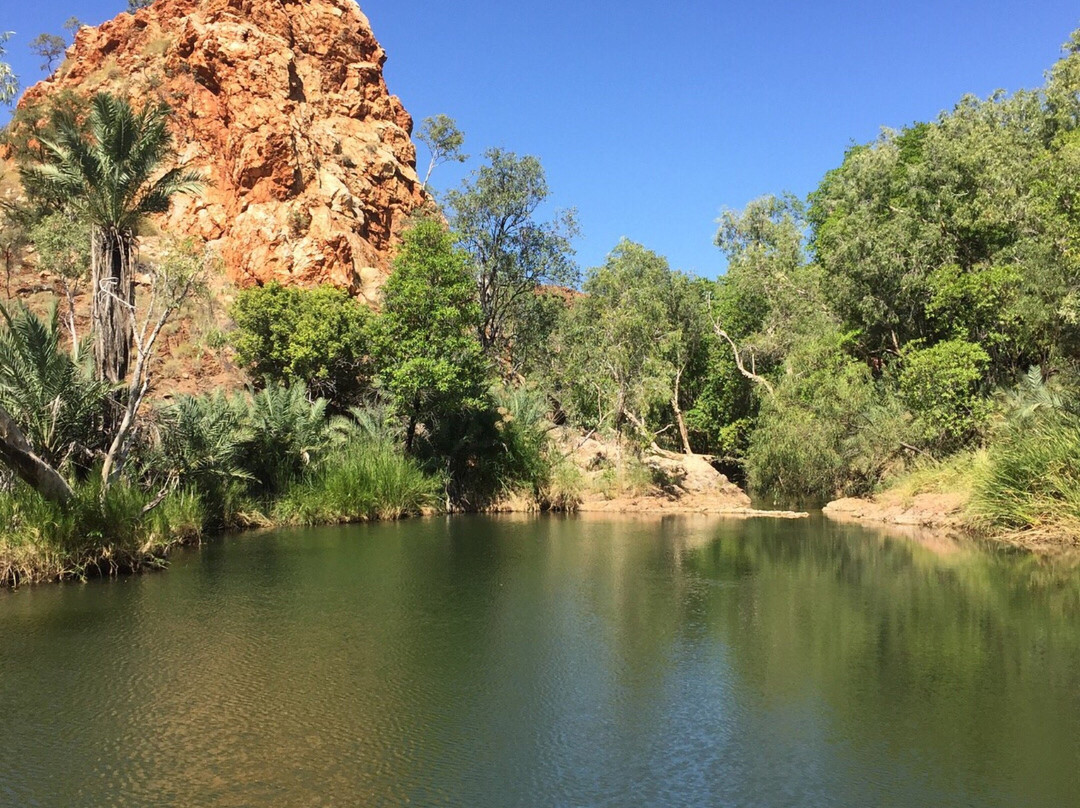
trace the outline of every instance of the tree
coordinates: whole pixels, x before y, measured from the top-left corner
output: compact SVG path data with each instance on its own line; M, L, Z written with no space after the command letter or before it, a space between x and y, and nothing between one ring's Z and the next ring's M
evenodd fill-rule
M74 40L79 30L80 30L87 25L75 16L71 16L64 22L62 27L71 35L72 41Z
M191 239L173 244L162 260L150 268L150 288L140 308L135 301L117 301L128 320L126 327L134 342L135 355L121 415L105 457L102 469L103 486L107 488L119 478L129 454L139 412L151 385L156 343L168 321L192 296L205 292L205 282L214 259L210 250Z
M154 0L128 0L128 10L131 14L140 9L146 8L152 4Z
M550 194L540 160L532 156L518 157L511 152L491 148L486 154L488 164L475 171L459 190L448 192L447 203L452 212L451 225L471 257L476 270L481 317L478 332L485 351L495 354L506 349L506 338L521 301L542 285L575 286L578 278L570 240L578 233L575 212L559 211L551 222L536 221L537 210Z
M59 278L67 304L67 322L73 353L79 349L79 339L76 327L76 298L90 268L90 240L89 227L70 210L65 210L46 215L30 228L29 237L37 254L39 268L52 272Z
M129 313L134 305L136 232L141 221L150 214L167 212L174 194L195 192L201 185L200 174L175 167L158 175L160 166L170 157L172 142L167 126L170 110L166 104L148 104L138 113L127 102L107 93L98 93L91 103L88 137L83 137L76 118L66 110L55 111L55 138L41 142L46 161L20 169L25 187L32 193L61 207L69 205L91 225L91 277L95 364L98 376L118 384L127 376L133 332Z
M682 451L692 453L684 412L692 403L686 397L692 367L699 366L707 327L704 296L699 286L683 273L672 271L664 258L640 245L624 239L612 252L603 266L591 271L583 287L586 295L574 301L560 339L560 359L566 367L564 381L577 412L590 412L588 423L598 426L606 422L618 429L628 426L651 442L658 434L676 428Z
M368 334L370 311L345 292L328 285L309 290L272 283L239 292L229 312L237 326L234 342L240 363L248 368L256 382L303 383L311 396L326 397L341 407L354 402L370 382Z
M59 469L67 465L69 460L84 468L90 463L94 452L103 448L100 419L103 405L110 385L92 378L92 371L81 359L77 350L63 350L64 330L60 323L59 308L54 304L46 317L40 317L20 304L0 308L0 403L20 428L35 453L45 462Z
M63 38L54 34L42 33L29 42L29 49L44 60L40 67L41 70L51 74L58 59L64 56L68 45Z
M3 61L5 54L5 45L14 32L0 32L0 103L9 104L17 95L19 86L17 78L9 64Z
M437 166L450 161L462 163L468 159L468 155L460 151L464 141L464 134L458 129L455 121L444 113L436 116L425 118L416 139L426 145L430 154L430 162L422 184L426 190L432 172Z
M480 405L487 383L487 367L477 335L480 315L466 253L455 247L453 237L439 222L422 219L406 232L392 271L383 289L383 307L374 325L373 350L378 380L406 421L405 448L411 451L419 424L429 425L443 415Z

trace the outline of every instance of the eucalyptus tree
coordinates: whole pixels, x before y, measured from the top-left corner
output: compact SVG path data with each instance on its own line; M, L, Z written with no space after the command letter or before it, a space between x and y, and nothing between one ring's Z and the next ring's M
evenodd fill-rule
M201 175L178 167L161 172L161 167L172 154L172 139L168 129L169 106L150 102L137 113L127 101L107 93L98 93L91 102L86 136L73 113L60 108L53 114L54 137L42 141L43 161L20 169L25 187L58 207L71 206L91 225L92 320L94 333L95 368L99 377L118 384L126 377L130 360L133 325L131 314L135 300L135 264L138 227L147 215L167 212L174 194L195 192L200 186Z
M7 104L11 102L16 96L18 92L18 80L10 65L4 61L5 51L5 44L11 36L13 32L0 32L0 103Z
M573 210L557 212L551 221L538 221L537 211L550 195L544 170L537 157L518 155L498 148L486 151L488 163L476 170L460 189L447 193L452 229L459 234L461 243L472 259L476 271L481 318L478 335L485 350L494 354L505 353L508 335L523 301L545 285L574 286L578 279L571 241L579 232Z
M632 241L622 240L601 267L591 270L583 286L585 294L573 302L554 344L563 365L561 389L567 394L566 404L587 425L627 428L651 441L658 435L675 429L683 452L693 453L684 411L694 405L690 393L695 386L691 378L704 360L707 327L705 297L701 285L683 273L671 270L665 258Z
M465 137L452 118L444 114L425 118L416 139L426 145L430 154L430 161L422 185L426 190L431 176L435 168L444 163L452 161L462 163L468 159L468 155L461 151Z
M43 59L40 69L44 72L51 74L57 61L63 57L67 48L67 42L61 37L54 34L42 33L29 42L29 49Z

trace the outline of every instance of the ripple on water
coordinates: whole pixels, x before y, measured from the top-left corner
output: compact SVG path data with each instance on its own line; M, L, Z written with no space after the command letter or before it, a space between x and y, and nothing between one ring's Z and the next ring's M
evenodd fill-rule
M628 805L1068 805L1080 791L1080 638L1076 632L1078 580L1066 576L1041 590L1030 590L1025 562L975 551L942 559L919 547L819 525L708 521L461 519L272 534L217 542L180 558L169 573L0 596L0 805L22 806L463 805L467 806Z

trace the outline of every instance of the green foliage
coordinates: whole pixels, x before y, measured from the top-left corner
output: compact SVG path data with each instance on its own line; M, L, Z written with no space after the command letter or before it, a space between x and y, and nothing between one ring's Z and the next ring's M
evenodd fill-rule
M205 396L180 396L158 413L160 443L150 455L147 474L154 477L164 477L163 481L197 492L204 507L207 527L223 527L234 523L236 513L243 509L248 487L258 482L248 468L245 444L253 438L246 417L246 407L219 391Z
M971 506L975 519L985 528L1000 531L1025 531L1038 533L1054 539L1074 539L1080 532L1080 419L1076 414L1057 409L1043 409L1024 415L1018 415L1008 422L990 446L986 465L977 480Z
M85 220L95 226L109 228L118 232L134 232L146 214L167 213L172 195L193 192L201 188L201 174L174 167L162 173L159 168L171 154L172 139L167 126L171 111L167 105L148 103L137 113L127 101L105 93L98 93L91 101L85 129L77 117L77 110L64 105L52 108L49 128L40 138L42 161L19 167L24 187L31 196L56 208L73 206Z
M789 359L789 368L771 396L764 396L758 425L751 438L746 460L750 489L786 502L821 502L837 495L856 495L870 493L900 453L908 427L907 418L897 402L875 383L866 364L849 359L844 350L845 337L834 333L805 346Z
M464 163L469 157L461 151L465 138L453 119L443 113L423 120L416 138L428 148L430 156L429 165L422 184L426 187L432 173L437 166L448 161Z
M370 312L345 292L328 285L309 290L272 283L240 291L230 309L230 314L238 327L233 339L239 361L255 379L284 384L300 383L306 385L310 395L324 397L342 406L356 401L369 382L370 372L367 362Z
M271 499L283 493L302 476L311 464L318 461L330 442L326 399L309 401L302 386L296 385L289 387L273 384L249 397L235 399L244 428L239 444L243 470L254 479L253 491L262 498Z
M94 380L84 363L61 347L64 339L57 308L54 304L46 318L40 318L23 305L0 308L0 403L18 423L37 454L52 466L59 468L70 461L84 467L93 450L102 448L103 436L100 431L99 418L110 386Z
M930 347L906 351L899 381L900 395L904 403L916 415L916 433L929 448L939 452L949 452L961 447L978 434L989 411L989 405L979 389L990 358L982 346L959 339L942 341Z
M85 483L76 487L74 499L66 506L58 506L21 484L0 494L0 523L6 526L0 536L0 582L10 584L70 578L84 578L93 573L105 574L163 565L166 552L176 543L198 538L201 532L202 510L197 496L184 491L175 491L148 511L154 496L127 483L115 485L104 491L96 474Z
M52 73L56 62L66 53L67 43L62 37L47 33L41 33L29 42L29 49L44 60L40 67L43 72Z
M505 339L524 299L534 294L539 285L575 286L578 277L570 241L578 234L575 211L560 211L551 222L537 221L535 212L550 196L545 173L538 159L531 156L521 157L500 149L490 149L484 154L489 163L475 171L462 187L447 194L447 205L452 212L451 225L471 259L478 275L480 317L478 332L484 349L501 356L506 346Z
M1074 335L1059 303L1076 288L1078 264L1068 233L1075 216L1072 193L1074 156L1069 154L1067 133L1055 132L1052 92L996 93L984 101L969 96L935 121L897 132L886 131L876 142L850 150L841 166L828 174L813 196L810 211L815 256L828 277L829 300L847 327L861 332L859 351L883 357L885 361L909 342L959 338L980 343L992 358L986 373L999 380L1056 352L1075 357Z
M293 486L275 509L276 516L283 521L305 524L321 524L366 521L376 519L396 519L419 513L437 504L443 486L440 479L426 475L414 460L405 456L401 449L387 442L353 439L337 449L332 458L302 482Z
M411 449L418 425L425 425L429 430L438 428L440 420L481 405L489 371L477 335L479 312L465 254L454 246L453 237L438 222L423 219L406 232L392 272L383 289L383 307L373 326L372 349L379 385L407 421L406 448Z
M520 299L507 335L511 369L514 374L526 377L552 379L557 375L559 357L552 352L553 341L571 305L574 293L553 287L538 287L533 294L524 296Z
M695 371L703 361L707 324L704 291L687 276L671 269L664 258L638 244L624 240L614 249L603 266L591 271L583 286L585 295L573 302L563 324L556 348L560 365L558 395L575 420L590 428L606 425L636 433L647 440L676 427L673 400L689 408Z
M38 220L29 231L29 237L37 254L39 267L60 276L66 284L75 285L88 274L90 267L90 240L89 227L70 211L55 211Z
M74 40L79 30L80 30L87 25L75 16L70 16L65 21L62 26L64 30L68 32Z
M206 511L209 527L222 527L237 523L239 513L268 506L309 475L335 442L324 399L309 401L302 386L270 385L254 394L182 396L158 411L159 444L147 455L144 474L159 485L180 486L198 492Z
M446 479L448 500L457 508L479 510L495 505L501 497L524 491L538 500L543 500L551 478L552 463L549 453L547 406L543 394L528 388L507 388L498 386L485 399L469 407L447 412L424 436L416 451L431 470L442 472Z
M13 32L0 32L0 103L8 104L17 96L19 85L18 80L11 67L4 59L6 50L5 46Z

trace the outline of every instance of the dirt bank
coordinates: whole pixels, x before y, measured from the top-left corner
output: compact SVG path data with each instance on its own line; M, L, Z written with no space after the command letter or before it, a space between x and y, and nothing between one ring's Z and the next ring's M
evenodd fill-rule
M954 493L922 493L911 495L887 491L870 498L843 498L829 503L823 510L824 514L832 519L865 523L924 528L949 532L961 532L966 530L963 513L966 500L965 495Z

